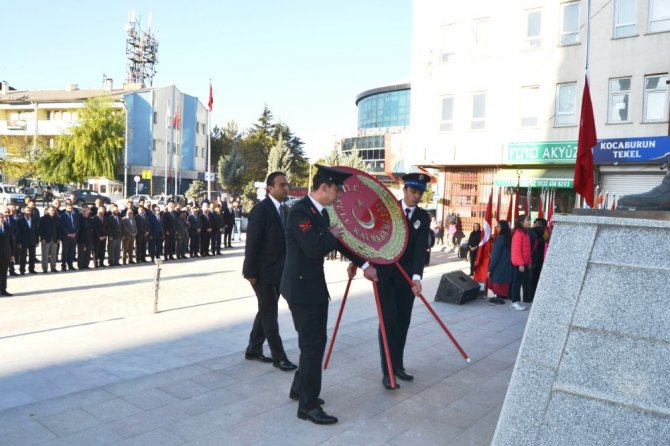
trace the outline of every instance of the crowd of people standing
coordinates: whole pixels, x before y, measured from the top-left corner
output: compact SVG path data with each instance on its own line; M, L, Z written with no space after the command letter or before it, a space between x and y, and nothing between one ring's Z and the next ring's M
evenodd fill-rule
M104 205L98 198L93 206L75 207L68 198L63 206L58 198L45 207L43 216L33 200L28 198L21 209L12 204L2 207L0 222L0 295L11 296L7 289L7 275L37 274L37 248L40 248L41 273L73 270L85 270L93 268L112 267L121 265L153 262L160 259L167 261L179 259L222 255L222 248L232 248L232 236L235 225L235 216L225 200L210 202L205 199L199 207L192 203L183 207L170 200L163 210L156 204L150 205L141 200L136 204L129 200L122 211L117 204ZM60 270L56 267L60 260Z

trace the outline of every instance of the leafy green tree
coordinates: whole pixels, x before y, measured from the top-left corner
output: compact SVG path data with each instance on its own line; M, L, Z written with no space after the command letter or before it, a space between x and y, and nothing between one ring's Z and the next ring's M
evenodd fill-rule
M242 190L243 186L246 182L244 180L245 176L244 175L246 167L247 166L240 151L234 149L229 155L219 159L217 168L219 181L222 186L234 194Z
M6 136L0 136L0 147L4 147L8 150L4 159L0 160L0 167L7 178L12 178L31 177L37 174L38 162L44 147L48 147L48 137L44 136L38 136L35 142L32 136L23 135L19 136ZM8 181L5 177L2 181Z
M276 144L271 148L268 159L268 163L267 174L277 171L280 171L285 173L289 182L291 181L291 170L293 158L290 150L288 146L284 141L282 136L280 135Z
M360 156L358 149L355 146L349 153L342 156L340 160L340 165L346 166L354 168L361 170L365 170L365 162Z
M292 161L290 174L291 173L292 182L297 185L306 185L308 178L308 171L309 163L304 153L304 142L292 132L288 125L280 122L275 124L274 123L273 138L276 142L281 138L285 141L291 153Z
M51 150L45 150L41 158L38 162L38 171L44 179L66 183L81 183L87 178L97 176L112 178L116 177L116 167L123 153L125 136L125 115L123 111L112 106L111 98L94 98L86 101L85 105L79 113L79 124L70 128L68 134L58 137L56 141L56 148Z
M234 147L238 145L242 135L240 133L236 122L231 120L227 122L226 126L222 128L215 126L211 134L211 160L213 165L218 165L218 162L221 157L229 155Z
M198 199L202 196L206 189L204 183L196 178L191 184L189 188L185 193L186 197L194 200Z
M426 190L423 195L421 202L425 204L426 205L432 205L433 203L434 193L433 189L432 184L428 183L427 186Z

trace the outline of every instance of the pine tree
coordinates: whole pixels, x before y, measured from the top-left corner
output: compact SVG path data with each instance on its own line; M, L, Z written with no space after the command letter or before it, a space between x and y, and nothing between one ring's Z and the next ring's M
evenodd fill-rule
M244 173L246 168L246 164L239 150L233 149L230 155L220 158L217 166L219 181L223 187L229 189L230 192L235 193L241 191L245 183L244 178Z
M280 133L277 143L271 148L268 159L268 168L267 173L268 175L273 172L280 171L285 173L288 181L291 182L292 153L285 141Z

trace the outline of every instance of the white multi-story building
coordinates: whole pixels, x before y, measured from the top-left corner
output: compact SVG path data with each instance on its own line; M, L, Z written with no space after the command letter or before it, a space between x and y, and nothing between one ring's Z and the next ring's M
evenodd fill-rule
M65 90L25 91L10 89L7 82L3 82L0 91L0 139L5 140L17 138L43 150L53 147L57 136L66 133L72 126L77 125L80 111L88 99L106 96L112 98L112 105L126 110L126 149L118 166L117 179L122 181L126 178L128 191L134 191L136 186L132 179L136 176L141 176L139 187L144 193L155 193L164 192L167 185L167 193L183 193L194 179L204 180L207 163L207 108L195 97L183 93L174 86L151 88L136 88L129 84L120 89L114 89L109 79L102 89L79 89L77 85L71 84Z
M576 203L572 183L585 74L587 27L587 1L527 0L508 2L493 0L466 2L451 0L414 0L411 114L410 124L414 159L409 163L436 169L440 174L438 193L443 213L459 212L466 226L480 220L492 185L510 187L521 184L523 197L528 186L532 188L531 206L535 210L541 189L556 189L558 210L567 212ZM670 65L670 0L592 0L589 51L589 80L599 143L594 150L598 182L603 193L615 195L647 190L662 180L659 158L669 155L667 76Z

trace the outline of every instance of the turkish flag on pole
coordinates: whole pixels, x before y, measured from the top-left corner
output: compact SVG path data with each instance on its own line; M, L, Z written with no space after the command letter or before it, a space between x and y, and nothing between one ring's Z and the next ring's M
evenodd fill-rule
M547 217L548 223L548 227L552 228L553 224L554 205L554 201L555 191L551 192L550 193L549 203Z
M512 213L514 198L511 192L510 193L509 200L509 204L506 217L506 221L512 226Z
M487 275L490 257L491 245L492 210L493 192L493 188L491 190L482 227L483 231L482 238L478 246L477 255L475 263L474 279L475 281L487 283ZM485 285L485 296L488 289L488 284Z
M530 185L527 189L527 194L525 206L525 213L530 219L531 213L531 205L530 207L531 201L531 188Z
M502 197L502 188L498 188L498 196L497 201L495 219L497 224L498 223L500 220L501 203ZM496 229L495 233L497 236L497 229ZM497 225L496 224L496 228L497 228Z
M543 194L541 193L538 200L538 211L537 218L544 218L543 204L542 197Z
M209 92L208 107L210 112L212 111L213 107L213 101L214 103L213 96L213 91L211 81L210 82L209 88Z
M519 198L520 200L519 191L519 185L517 185L515 196L515 201L513 210L514 212L513 217L513 221L509 223L511 227L514 227L514 223L515 223L519 216Z
M592 149L597 143L597 139L593 109L591 100L588 79L585 75L585 83L582 101L577 155L574 174L574 190L581 195L590 208L594 208L594 173L593 154Z
M176 129L180 128L179 127L180 120L179 113L179 107L178 105L175 109L175 111L173 121L173 127Z

